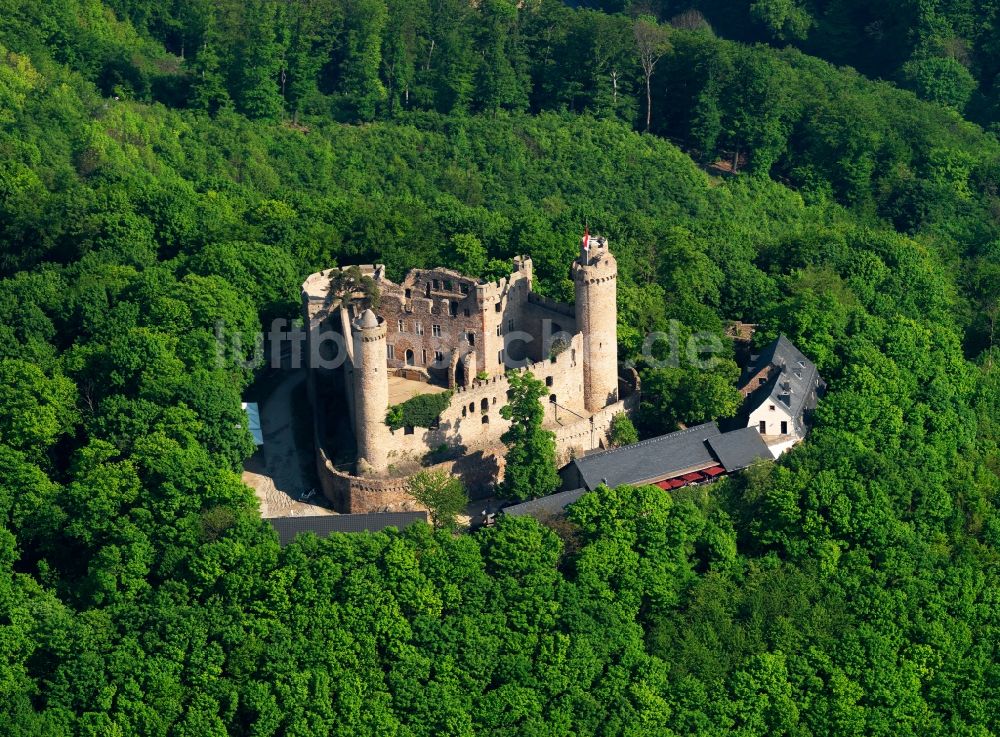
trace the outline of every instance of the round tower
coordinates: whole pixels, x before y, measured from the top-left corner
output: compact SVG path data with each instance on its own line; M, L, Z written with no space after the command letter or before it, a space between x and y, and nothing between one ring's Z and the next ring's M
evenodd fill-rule
M384 471L387 466L387 451L389 444L389 429L385 422L389 399L386 337L387 331L383 320L368 308L353 324L354 369L355 430L359 470L365 466L362 459L375 471Z
M575 286L577 329L582 333L584 345L583 365L585 405L588 411L595 412L618 400L617 317L616 297L617 285L617 262L608 249L607 239L601 237L585 235L581 242L580 257L573 263L572 274Z

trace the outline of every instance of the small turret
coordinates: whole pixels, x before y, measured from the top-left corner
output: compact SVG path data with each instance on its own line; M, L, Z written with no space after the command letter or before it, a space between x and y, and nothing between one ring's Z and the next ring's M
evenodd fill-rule
M607 239L587 233L581 241L580 257L573 264L572 273L575 286L577 327L583 335L584 347L583 365L584 377L584 401L588 411L595 412L618 400L617 321L617 262L609 250Z

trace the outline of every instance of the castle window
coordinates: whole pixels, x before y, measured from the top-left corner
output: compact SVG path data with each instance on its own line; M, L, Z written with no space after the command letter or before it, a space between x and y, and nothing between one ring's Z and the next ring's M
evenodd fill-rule
M489 401L486 397L481 400L481 411L486 413L489 409Z
M433 286L434 290L440 290L441 286L439 280L435 279L434 281L433 279Z
M409 426L409 425L404 427L404 434L407 435L413 435L415 430L414 431L414 426Z
M475 345L475 334L474 332L470 332L466 334L466 338L469 345Z
M557 398L556 394L551 394L549 397L549 402L553 404L557 404Z
M508 331L513 331L514 329L514 320L509 318L508 323Z
M445 289L448 291L454 291L454 289L453 282L450 280L446 280L444 283Z
M463 283L461 284L460 285L460 292L464 295L468 295L470 290L469 289L469 285L464 283Z
M407 349L405 353L405 363L409 366L415 365L415 358L414 353L412 349Z
M440 364L444 359L443 353L440 351L435 351L435 362Z
M502 325L498 324L496 328L496 333L497 337L502 336Z
M433 324L435 325L432 325L432 335L435 337L440 337L441 335L441 326L437 324Z
M415 333L418 335L423 335L424 333L423 327L421 322L416 322L415 325Z
M462 412L462 416L463 418L467 416L467 410L463 405Z
M495 311L498 313L502 311L502 305L501 301L498 301L495 305Z
M457 316L458 312L458 301L451 301L449 306L450 316Z
M402 333L403 332L405 331L405 324L403 320L398 320L397 327L398 325L398 332Z
M475 411L475 403L471 401L468 407L468 411L473 414Z
M423 348L422 353L422 365L426 365L427 363L427 350Z
M394 359L395 357L394 345L387 345L387 355L388 359Z
M547 376L545 380L545 383L547 387L552 387L554 383L554 380L552 376Z
M405 299L409 300L410 298L411 300L412 293L411 289L407 288L406 290L405 288Z
M769 411L775 411L776 408L774 404L770 404L772 405L769 405Z
M482 418L482 424L489 424L489 416L487 415L483 415Z
M431 284L428 282L425 286L425 296L429 298L430 296L431 298Z
M503 364L504 362L504 352L505 351L502 350L498 351L498 363Z
M787 435L788 433L788 422L786 421L781 421L781 434L783 435Z
M759 430L760 434L766 434L766 421L760 421L759 424Z

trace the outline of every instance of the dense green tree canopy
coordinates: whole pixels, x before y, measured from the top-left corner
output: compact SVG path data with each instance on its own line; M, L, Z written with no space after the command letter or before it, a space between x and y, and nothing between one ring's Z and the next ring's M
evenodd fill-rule
M996 118L996 14L984 3L653 2L661 53L645 86L632 16L556 3L342 0L153 3L148 0L0 1L0 643L0 733L16 735L523 735L983 735L997 733L1000 360L996 338L1000 276L1000 146L959 112L986 124ZM410 268L443 265L499 276L515 254L531 254L540 292L572 300L568 270L583 223L608 236L619 265L619 354L643 379L642 429L652 434L732 413L737 352L721 337L726 319L757 323L760 343L784 332L817 363L830 386L809 439L787 455L716 483L678 491L602 487L583 496L560 522L513 518L471 535L418 526L374 535L303 536L282 549L236 473L253 447L238 403L252 380L252 339L218 350L217 329L247 338L272 318L294 319L303 276L323 267L382 261L394 279ZM519 498L555 489L550 438L538 430L538 388L517 377L513 445Z

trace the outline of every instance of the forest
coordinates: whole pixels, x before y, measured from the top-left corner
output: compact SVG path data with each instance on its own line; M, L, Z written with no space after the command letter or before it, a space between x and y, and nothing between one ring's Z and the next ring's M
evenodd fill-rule
M0 644L0 734L196 737L236 735L815 735L983 737L1000 732L1000 347L1000 143L997 139L997 8L990 2L806 0L629 4L437 0L0 0ZM401 532L303 537L282 548L238 475L254 444L241 425L240 399L256 378L236 356L217 361L214 326L253 332L274 317L296 317L302 278L320 268L379 260L396 279L409 268L440 265L486 275L521 252L533 256L540 292L572 301L568 270L584 223L608 237L619 264L619 355L636 364L644 383L639 428L647 436L734 413L734 355L709 370L644 364L641 341L652 330L723 331L727 319L758 323L761 343L783 332L816 363L830 386L808 440L773 464L672 495L654 487L601 489L574 503L563 526L512 517L470 535L416 525Z

